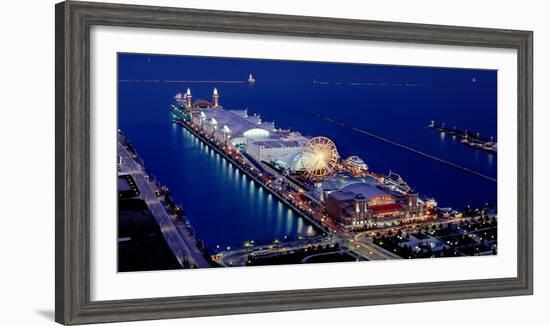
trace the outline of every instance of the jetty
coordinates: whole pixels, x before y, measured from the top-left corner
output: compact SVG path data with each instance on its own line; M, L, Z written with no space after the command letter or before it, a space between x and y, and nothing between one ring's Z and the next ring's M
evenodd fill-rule
M445 126L445 123L440 124L436 124L436 121L431 121L427 127L435 131L446 134L461 138L461 143L468 146L472 148L479 149L495 154L497 154L497 143L492 137L489 139L485 139L480 136L480 133L475 133L468 129L464 130L459 129L454 126L451 128Z
M122 79L118 82L125 83L175 83L192 84L196 83L201 84L201 83L206 84L244 84L250 82L246 80L174 80L152 79Z
M331 118L317 112L312 112L313 115L328 122L332 123L370 137L402 149L406 150L418 155L435 161L449 166L462 171L485 179L496 183L497 179L483 174L468 168L464 167L453 162L448 161L437 157L433 155L426 153L406 145L396 142L387 138L380 136L368 131L361 129L355 127L342 122Z

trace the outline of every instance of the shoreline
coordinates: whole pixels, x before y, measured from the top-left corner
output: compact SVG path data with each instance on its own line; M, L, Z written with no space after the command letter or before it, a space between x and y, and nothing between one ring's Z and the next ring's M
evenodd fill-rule
M183 269L192 268L209 268L213 266L206 258L208 255L204 249L199 248L198 242L202 240L196 238L196 235L191 231L192 227L187 223L185 217L178 217L174 212L170 212L168 201L166 195L170 196L168 190L164 195L164 200L162 199L163 191L163 187L159 186L157 190L153 185L150 174L145 167L143 163L138 162L139 157L134 148L123 133L118 134L124 138L118 140L118 153L120 160L118 171L118 175L129 175L133 177L137 184L140 191L139 197L145 202L150 212L156 221L167 244ZM175 210L178 206L172 200ZM190 267L186 267L188 263Z

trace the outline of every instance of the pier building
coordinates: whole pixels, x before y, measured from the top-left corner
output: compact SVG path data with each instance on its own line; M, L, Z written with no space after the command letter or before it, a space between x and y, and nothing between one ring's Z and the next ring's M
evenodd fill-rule
M198 99L193 102L193 97L190 88L187 88L185 92L179 93L174 97L175 102L183 108L189 110L195 110L209 108L221 108L219 101L219 94L217 88L213 88L212 99L213 100L209 101L204 99Z
M247 153L257 161L272 162L277 160L282 157L293 154L300 153L304 143L299 140L287 139L281 139L253 140L248 140L247 147Z
M276 130L273 122L265 122L261 120L260 116L256 115L248 115L247 110L221 110L203 109L192 112L192 122L202 130L213 137L217 141L231 147L236 147L245 146L248 140L268 139Z
M393 226L412 219L421 219L424 217L422 205L418 202L418 194L414 193L407 194L405 197L397 197L369 183L353 183L345 186L339 190L330 192L326 198L325 203L328 213L345 227L350 229L366 227L367 228Z
M217 89L218 88L214 88L212 98L212 107L215 108L219 108L219 95Z
M346 227L358 227L366 225L371 225L384 219L388 220L400 217L400 207L393 196L374 186L366 183L357 183L346 186L338 191L331 192L326 199L326 208L330 215L339 221Z
M186 107L190 108L192 105L192 95L190 89L191 88L187 88L187 90L184 96L183 97L185 104Z
M348 175L338 175L333 177L327 178L318 184L314 191L314 194L316 198L321 201L325 201L330 193L341 190L345 187L352 184L363 183L375 186L377 185L377 180L371 176L359 177Z
M273 163L277 166L292 173L300 173L306 171L302 163L302 151L300 151L289 153L276 159Z

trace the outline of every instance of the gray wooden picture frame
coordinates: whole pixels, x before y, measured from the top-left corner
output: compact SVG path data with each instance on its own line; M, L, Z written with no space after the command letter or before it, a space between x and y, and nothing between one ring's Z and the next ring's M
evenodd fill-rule
M188 9L67 1L55 6L55 67L56 71L55 86L55 159L55 234L55 318L58 323L71 324L172 318L371 305L533 294L533 115L533 32L523 31L324 18ZM407 284L267 292L105 301L90 301L90 62L90 27L95 25L225 32L327 38L437 44L517 49L517 122L518 157L517 174L518 185L517 194L517 278L483 279Z

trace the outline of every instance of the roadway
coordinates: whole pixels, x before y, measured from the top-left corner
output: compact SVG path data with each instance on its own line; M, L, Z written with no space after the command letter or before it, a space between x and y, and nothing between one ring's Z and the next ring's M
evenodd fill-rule
M402 257L395 254L389 251L374 244L370 238L355 235L353 239L350 239L348 247L359 255L364 257L370 260L388 260L403 259Z
M334 224L330 218L325 218L324 224L330 225L330 228L335 232L335 236L341 244L345 244L352 252L368 260L388 260L403 259L403 258L374 244L370 238L364 234L366 232L360 233L352 232Z
M457 224L461 222L469 222L475 219L477 217L462 217L458 218L450 218L446 219L438 218L437 219L424 222L412 223L404 225L396 226L392 226L381 228L372 229L365 231L356 232L356 236L373 236L378 233L382 234L386 234L390 231L394 233L400 230L404 232L416 232L428 226L430 228L434 226L438 227L438 226L442 225L453 224Z
M226 250L214 256L216 262L225 267L231 267L246 266L248 257L251 252L260 253L264 252L271 254L291 251L318 245L330 245L335 243L334 239L322 238L320 239L306 239L282 243L240 248L232 250Z

